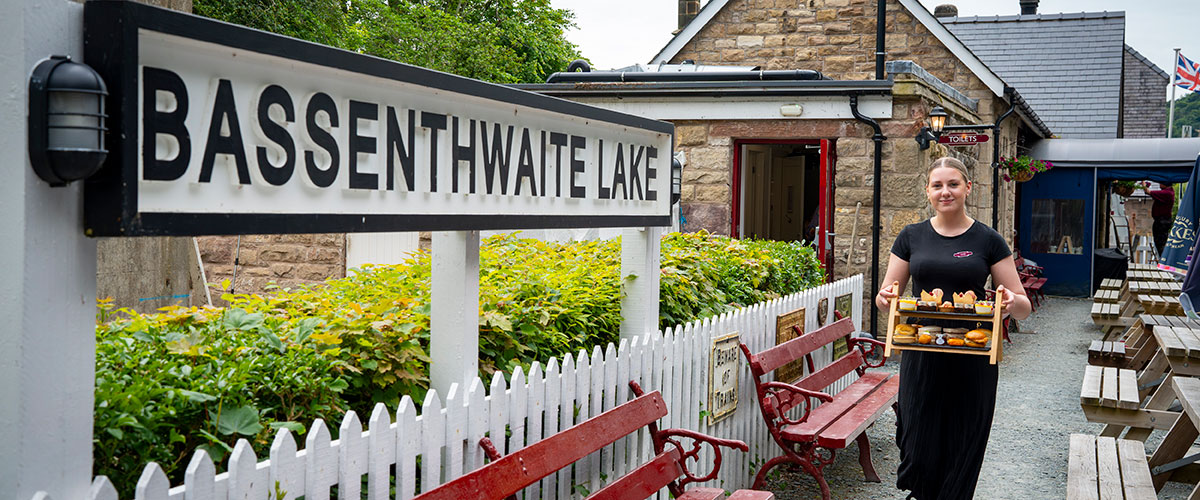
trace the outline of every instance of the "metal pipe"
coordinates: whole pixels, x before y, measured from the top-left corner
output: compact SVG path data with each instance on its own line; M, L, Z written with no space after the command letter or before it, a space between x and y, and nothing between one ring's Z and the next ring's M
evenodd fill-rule
M1001 124L1008 116L1014 112L1017 104L1015 96L1012 94L1016 91L1011 87L1005 86L1003 93L1009 98L1010 108L998 118L993 127L993 139L992 178L992 222L991 227L995 230L999 231L998 223L999 221L999 184L1000 180L998 168L999 162Z
M631 72L609 71L573 72L556 72L548 77L546 83L628 82L713 81L809 81L826 79L819 71L809 70L759 70L757 71L703 71L671 72Z
M876 80L884 80L885 38L886 8L886 0L877 0L877 19L876 42L876 51L875 49L876 65L875 69L876 75Z
M850 108L855 119L871 126L874 131L872 138L874 142L874 157L872 215L872 251L871 286L870 290L874 291L878 290L879 252L881 225L881 210L882 142L886 140L877 121L862 114L858 108L858 95L852 93L849 97ZM873 298L871 300L870 331L872 335L877 335L878 323L878 308Z

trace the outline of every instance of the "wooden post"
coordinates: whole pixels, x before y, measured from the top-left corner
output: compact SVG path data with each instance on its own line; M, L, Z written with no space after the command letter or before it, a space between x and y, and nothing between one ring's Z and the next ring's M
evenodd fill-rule
M649 332L658 330L661 238L663 228L659 227L626 228L622 234L622 275L624 292L621 302L622 321L619 334L622 339L635 338Z
M0 118L7 125L0 134L0 147L7 153L0 161L7 178L0 186L0 318L0 406L0 440L5 450L0 456L0 491L5 498L26 500L43 490L55 499L86 499L91 480L95 350L96 241L86 237L82 229L82 181L54 189L34 175L27 153L27 90L30 71L39 61L55 54L71 55L75 61L82 61L82 3L54 0L29 0L22 2L0 2L0 58L6 70L0 73Z
M478 375L479 277L479 231L452 231L448 232L433 232L432 238L430 364L431 387L444 395L449 394L451 385L457 383L463 388L468 387L466 383Z

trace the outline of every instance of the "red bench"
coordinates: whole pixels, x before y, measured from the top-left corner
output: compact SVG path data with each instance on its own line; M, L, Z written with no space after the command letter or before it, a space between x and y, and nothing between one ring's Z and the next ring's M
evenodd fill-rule
M761 413L772 437L785 453L766 462L756 475L753 488L762 488L768 473L773 467L786 463L798 465L817 480L825 500L830 499L830 492L821 469L833 462L836 450L846 448L851 441L856 441L859 449L859 461L867 481L880 482L870 458L870 445L865 431L890 405L895 410L899 384L899 375L880 372L866 372L867 368L881 366L885 359L870 364L868 357L882 351L883 343L870 339L852 337L853 327L851 319L846 318L756 354L743 343L741 349L749 363L756 387ZM813 371L812 352L843 338L848 342L848 352L821 369ZM769 380L769 374L788 363L806 358L809 367L808 374L793 384ZM837 380L855 371L859 376L850 386L834 395L821 392ZM801 411L796 419L789 417L788 412L795 409Z
M1014 252L1013 256L1015 265L1021 280L1027 296L1033 301L1034 306L1040 306L1040 301L1045 298L1042 288L1047 283L1047 278L1043 277L1044 270L1041 266L1027 265L1018 252Z
M491 463L417 496L415 500L508 499L515 500L522 489L609 445L644 426L648 426L656 457L586 497L590 500L643 500L666 486L674 498L682 500L713 500L720 498L739 500L774 500L773 494L765 491L739 490L727 496L725 490L714 488L694 488L684 491L687 484L715 479L722 463L721 446L748 451L747 445L741 441L721 439L682 429L658 430L656 421L667 414L666 404L658 390L645 395L636 382L629 382L636 398L543 440L502 457L487 436L480 443ZM711 446L714 465L710 472L702 476L689 471L688 462L697 463L703 443ZM685 446L679 438L691 440L690 446Z

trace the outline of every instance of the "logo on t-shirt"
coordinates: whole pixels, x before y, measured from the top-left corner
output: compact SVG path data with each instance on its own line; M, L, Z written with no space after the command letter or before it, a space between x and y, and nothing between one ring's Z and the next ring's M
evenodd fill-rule
M953 256L957 258L964 258L973 255L973 252L969 251L959 251L961 252L954 253Z

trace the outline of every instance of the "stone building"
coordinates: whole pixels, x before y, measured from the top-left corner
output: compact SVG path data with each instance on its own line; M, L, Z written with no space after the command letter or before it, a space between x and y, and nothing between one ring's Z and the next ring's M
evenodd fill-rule
M606 82L602 73L589 76L565 75L561 81L522 87L535 91L676 123L676 149L686 155L682 204L685 231L703 229L720 234L814 241L833 279L860 273L870 276L873 261L885 265L892 240L904 226L932 216L923 190L927 166L934 158L949 154L967 163L974 185L967 211L990 226L995 212L1000 233L1012 238L1015 195L1012 183L992 182L993 145L998 142L1000 155L1014 155L1018 147L1053 134L1017 90L1004 93L1010 84L998 76L916 0L888 0L885 15L886 80L875 80L876 2L872 0L817 0L783 3L771 0L710 0L648 64L614 71L625 76ZM938 144L923 150L915 139L935 106L949 113L947 125L991 125L1011 107L1015 111L1002 122L999 135L982 144L948 147ZM875 178L874 129L850 111L855 100L861 113L877 121L883 135L880 179ZM872 257L874 188L880 183L879 261ZM757 70L765 70L764 78L784 78L793 69L819 71L821 80L756 80ZM726 67L726 81L706 81L713 67Z

